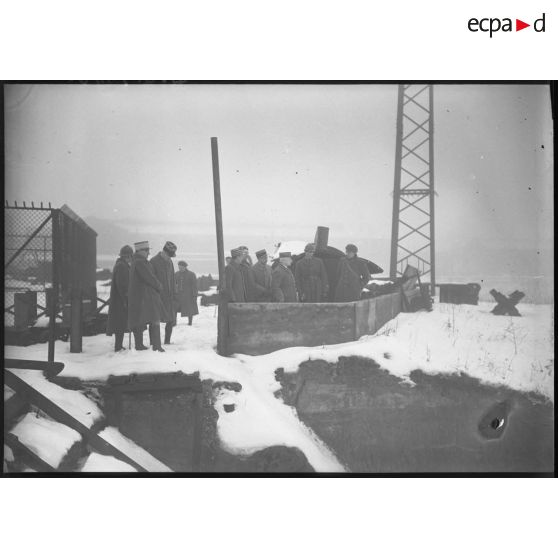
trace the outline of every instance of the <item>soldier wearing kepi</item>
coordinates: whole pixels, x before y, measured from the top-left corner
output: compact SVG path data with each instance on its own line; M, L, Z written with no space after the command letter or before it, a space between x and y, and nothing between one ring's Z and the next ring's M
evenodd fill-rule
M130 270L130 278L128 294L128 325L134 336L136 350L147 350L143 343L143 331L147 325L154 329L153 350L164 352L161 346L160 329L162 306L160 294L162 286L156 276L148 259L149 253L149 243L145 241L134 244L135 249Z
M323 262L321 259L314 257L315 249L315 244L307 244L305 248L305 255L303 259L297 261L295 269L295 278L297 288L301 302L314 303L327 300L328 288L328 276Z
M176 299L177 303L176 308L177 312L180 312L182 317L188 316L188 325L192 325L193 316L199 314L197 303L198 290L197 285L197 278L194 272L188 270L188 264L184 261L178 261L178 270L175 275L176 291Z
M255 285L256 297L256 302L268 302L272 300L272 292L271 288L272 276L271 266L267 265L268 257L266 250L262 249L255 253L258 261L252 266Z
M252 267L252 262L247 246L240 246L238 249L242 251L243 257L240 266L240 270L243 277L245 289L245 302L252 302L256 301L257 295L257 290L255 282L254 273Z
M231 252L231 260L225 269L225 297L228 302L246 302L246 298L244 281L241 269L241 263L244 257L243 251L239 249L233 249Z
M337 274L338 279L336 287L334 301L337 302L347 302L360 300L362 288L367 285L371 277L366 262L357 256L358 248L353 244L346 245L346 256L341 258L339 264Z
M279 252L279 263L273 271L272 274L272 288L273 300L276 302L298 302L295 279L289 267L292 263L291 252Z
M176 316L175 301L176 297L175 282L175 271L172 259L176 254L177 247L173 242L167 241L164 246L162 251L153 257L150 261L155 274L162 286L161 296L162 308L161 322L165 323L165 333L164 344L170 344L171 337L173 328L176 323ZM152 331L150 328L150 336L152 337Z
M132 261L133 249L127 245L121 248L119 257L116 261L115 265L113 269L110 293L107 329L107 335L115 334L115 352L123 351L123 344L124 334L128 329L128 291L130 276L130 266Z

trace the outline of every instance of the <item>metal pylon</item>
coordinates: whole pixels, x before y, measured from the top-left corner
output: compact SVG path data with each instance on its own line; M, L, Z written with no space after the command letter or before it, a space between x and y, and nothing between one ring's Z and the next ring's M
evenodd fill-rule
M433 110L433 85L415 84L398 86L398 99L392 225L390 277L393 280L402 275L408 264L418 268L422 278L430 281L432 295L435 288L434 183L434 158L433 147L434 133Z

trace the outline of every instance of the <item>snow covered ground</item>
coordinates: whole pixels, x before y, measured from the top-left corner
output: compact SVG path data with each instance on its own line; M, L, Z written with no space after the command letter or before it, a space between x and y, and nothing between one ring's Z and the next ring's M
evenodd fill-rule
M50 419L45 416L41 416L34 413L28 413L23 418L11 431L20 441L48 464L55 469L59 466L62 460L74 443L78 442L81 438L80 434L71 428Z
M58 341L56 345L56 359L66 364L61 376L79 377L84 380L105 380L110 375L180 371L187 373L199 372L201 379L239 382L243 388L239 393L223 389L217 398L218 432L223 446L232 453L249 454L272 445L295 446L302 450L315 470L323 472L344 470L333 454L299 419L295 411L273 395L280 387L274 376L275 369L282 367L287 372L295 372L302 361L320 359L335 363L340 356L359 356L372 358L391 373L408 382L411 370L421 369L428 373L465 373L488 383L503 384L519 390L535 391L553 400L553 306L519 304L522 317L515 318L494 316L490 312L494 304L482 303L478 306L436 304L434 311L400 315L386 324L377 334L349 343L318 347L295 347L260 356L235 355L227 359L216 354L216 307L202 307L192 326L187 326L187 318L180 318L173 334L173 342L164 353L128 351L116 354L112 351L113 339L104 335L83 338L83 354L70 354L68 343ZM14 358L43 358L46 350L44 344L28 347L6 347L6 356ZM225 412L224 405L235 404L235 412Z
M89 456L80 471L85 473L96 472L121 472L123 473L130 472L134 473L138 471L135 468L128 464L111 456L108 456L93 452Z

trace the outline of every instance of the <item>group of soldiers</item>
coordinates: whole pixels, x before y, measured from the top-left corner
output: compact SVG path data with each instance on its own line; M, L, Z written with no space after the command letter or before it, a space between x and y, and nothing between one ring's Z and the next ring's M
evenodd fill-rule
M370 280L370 273L365 261L357 256L358 248L353 244L347 244L345 252L345 256L339 259L335 275L335 284L331 285L323 260L315 256L316 248L314 243L308 243L305 248L304 256L296 261L294 265L291 252L281 252L273 267L268 264L269 258L266 250L260 250L255 253L257 262L253 265L247 246L241 246L232 250L225 269L225 297L228 302L297 302L312 303L329 301L344 302L360 300L362 289Z
M123 351L124 333L132 331L136 350L148 350L143 341L143 332L148 328L150 345L154 351L165 352L162 347L160 324L165 323L164 344L169 344L178 311L192 325L193 316L198 314L197 299L198 292L196 275L188 269L186 261L178 261L179 270L175 272L172 259L176 256L177 247L173 242L167 241L160 252L149 260L150 249L148 241L134 243L134 249L127 245L122 248L113 270L109 303L107 335L115 335L115 352ZM306 245L303 257L294 262L291 252L280 252L278 260L271 267L266 249L255 252L257 261L253 265L247 246L241 246L232 250L225 269L225 292L220 294L229 302L295 302L312 303L329 301L348 302L360 299L362 290L370 280L370 275L366 262L357 256L358 248L352 244L346 245L345 256L338 260L333 284L322 259L315 256L316 247L311 243Z
M172 259L176 256L177 247L172 241L167 241L160 252L149 260L150 249L148 241L134 243L134 249L128 245L122 247L113 270L109 303L107 335L115 335L115 352L123 351L124 333L132 331L136 350L148 350L143 341L143 333L148 327L150 344L154 351L164 352L161 342L160 324L165 323L164 344L170 344L173 327L176 325L176 316L179 311L182 317L188 317L188 323L192 326L193 316L198 314L197 299L198 292L196 275L188 269L188 264L184 261L177 262L179 270L175 272Z

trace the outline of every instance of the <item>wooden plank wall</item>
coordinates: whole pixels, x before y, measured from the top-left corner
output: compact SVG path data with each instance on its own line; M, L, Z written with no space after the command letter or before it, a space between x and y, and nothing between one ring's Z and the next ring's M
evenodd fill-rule
M265 354L282 348L294 346L314 346L344 342L354 340L354 303L324 303L320 304L286 303L230 303L229 308L229 339L228 345L229 353L258 354Z
M295 346L315 346L353 341L367 334L372 334L401 311L401 295L397 293L350 303L229 303L228 308L229 335L228 340L228 354L239 353L253 355L266 354L283 348Z

